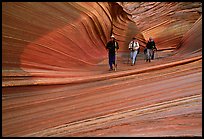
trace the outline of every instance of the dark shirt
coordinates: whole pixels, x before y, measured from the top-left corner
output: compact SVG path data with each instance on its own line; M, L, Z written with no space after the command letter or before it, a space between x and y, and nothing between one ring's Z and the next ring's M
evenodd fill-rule
M115 41L109 41L106 46L106 49L110 50L109 51L110 56L111 55L115 55L115 49L119 49L119 46L117 42Z
M155 45L155 42L153 41L148 41L147 45L146 46L147 49L157 49Z

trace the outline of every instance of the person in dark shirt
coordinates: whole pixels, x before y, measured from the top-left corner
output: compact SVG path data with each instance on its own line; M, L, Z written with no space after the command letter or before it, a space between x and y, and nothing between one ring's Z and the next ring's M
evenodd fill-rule
M151 62L151 59L154 59L154 51L158 49L156 48L154 40L153 41L152 37L150 37L148 42L146 46L146 50L147 48L146 52L147 56L146 63L147 61Z
M112 34L111 39L108 43L107 42L106 48L108 51L109 60L109 64L110 70L109 68L110 72L112 70L116 70L117 65L115 59L116 61L116 54L119 48L118 42L116 40ZM114 69L113 67L114 64Z

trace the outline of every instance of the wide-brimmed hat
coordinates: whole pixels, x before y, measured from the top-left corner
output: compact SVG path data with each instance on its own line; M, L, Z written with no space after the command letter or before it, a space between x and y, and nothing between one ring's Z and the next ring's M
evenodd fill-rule
M114 35L111 35L111 38L115 38Z

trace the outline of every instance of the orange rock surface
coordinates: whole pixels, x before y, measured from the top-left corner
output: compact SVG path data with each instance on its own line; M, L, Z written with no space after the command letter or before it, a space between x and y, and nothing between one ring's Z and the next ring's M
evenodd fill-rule
M202 37L202 2L196 2L123 2L2 2L2 136L118 136L202 136ZM108 71L108 61L105 46L112 32L118 41L120 47L118 55L118 69L115 73ZM130 66L128 59L129 54L127 47L132 37L136 37L141 45L141 49L135 66ZM158 49L155 54L156 58L149 63L144 60L143 48L151 35L155 41Z

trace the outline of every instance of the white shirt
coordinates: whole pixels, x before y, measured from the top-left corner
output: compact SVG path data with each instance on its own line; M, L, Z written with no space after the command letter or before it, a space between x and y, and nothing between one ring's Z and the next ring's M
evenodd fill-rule
M140 47L138 42L132 41L129 43L129 49L132 48L134 49L132 50L138 50L139 48ZM133 43L133 48L132 46Z

